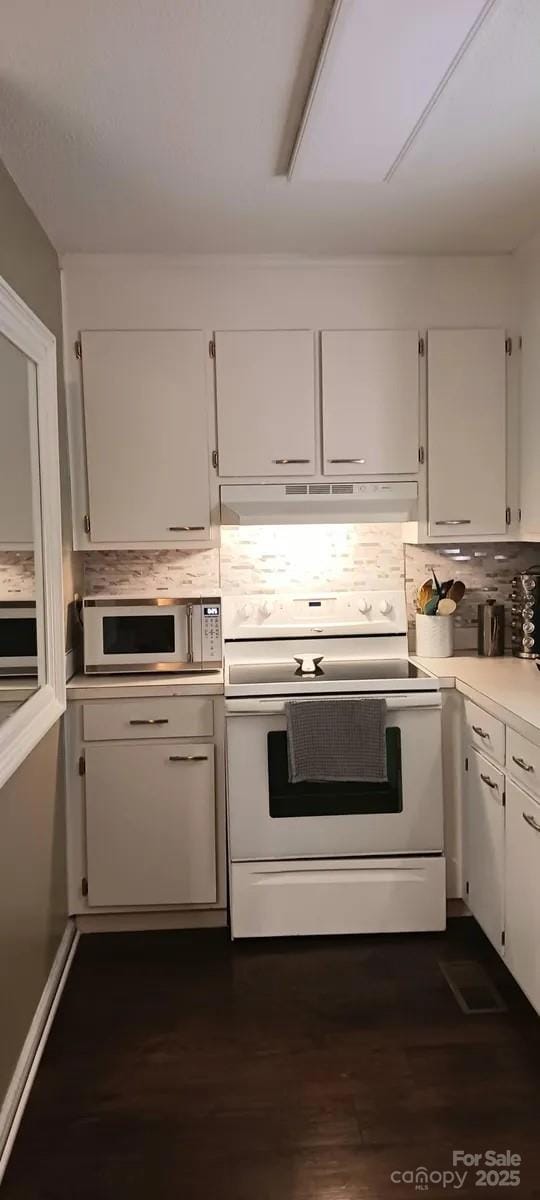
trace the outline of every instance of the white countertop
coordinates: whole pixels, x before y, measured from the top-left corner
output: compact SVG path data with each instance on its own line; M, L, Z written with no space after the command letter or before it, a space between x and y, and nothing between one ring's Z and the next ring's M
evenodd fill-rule
M439 678L442 688L455 686L458 690L540 746L540 673L535 662L521 660L509 655L498 658L486 658L465 654L448 658L413 658L418 665Z
M76 674L67 683L67 700L115 699L136 698L145 694L155 697L218 695L223 694L223 670L207 672L174 674L137 674L121 676L117 675L92 675Z

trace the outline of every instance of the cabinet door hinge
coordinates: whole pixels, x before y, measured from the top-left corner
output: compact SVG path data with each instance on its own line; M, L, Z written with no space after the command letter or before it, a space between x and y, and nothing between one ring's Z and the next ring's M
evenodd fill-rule
M81 881L81 893L85 898L88 894L88 879L84 876Z
M214 360L216 356L216 344L214 339L211 339L208 344L209 357Z
M523 344L523 339L521 335L520 334L518 341L518 346L519 350L522 350Z
M513 342L511 337L507 337L505 340L505 351L508 356L512 356Z
M83 520L83 525L85 533L90 534L91 528L90 518L88 514L85 514Z
M418 352L420 357L425 357L425 339L422 337L420 337L418 343Z
M212 455L212 466L217 470L218 470L219 464L218 452L217 450L213 450Z
M469 766L469 761L467 756L465 759L465 771L468 772Z
M509 526L511 525L512 517L511 507L507 507L505 511L505 515L506 525Z
M469 895L470 888L469 881L466 881L465 887L465 891L466 895Z
M418 452L418 461L422 466L425 462L425 450L424 446L420 446Z
M82 360L82 344L80 340L76 340L74 344L74 350L75 356L77 360Z
M506 806L506 794L507 793L503 792L502 797L502 807L505 808Z
M505 947L506 937L505 938L505 933L504 929L501 933L501 943L502 947Z
M78 772L79 776L84 776L86 771L85 755L84 753L80 755L78 762Z
M521 522L522 518L522 512L521 508L518 508L517 513L518 511L518 522Z

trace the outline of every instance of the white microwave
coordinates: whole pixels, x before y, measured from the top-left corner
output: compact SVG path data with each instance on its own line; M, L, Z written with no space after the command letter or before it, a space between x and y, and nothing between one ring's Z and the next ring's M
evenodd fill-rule
M221 602L219 598L200 597L187 599L162 597L147 599L101 597L84 598L82 612L84 635L84 672L89 673L191 672L219 669L222 661Z
M0 676L38 676L37 636L36 607L34 602L22 601L0 601Z

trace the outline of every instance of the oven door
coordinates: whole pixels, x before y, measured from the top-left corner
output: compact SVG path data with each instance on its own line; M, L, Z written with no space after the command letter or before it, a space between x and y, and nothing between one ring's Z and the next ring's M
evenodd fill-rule
M288 783L285 702L259 699L226 701L227 723L227 767L230 843L232 861L267 860L293 858L441 853L443 849L443 820L441 742L441 702L439 693L387 696L387 731L388 783L378 784L344 782L292 784Z
M85 671L104 673L158 671L194 671L202 668L200 649L202 644L201 605L199 601L160 599L155 601L86 600L84 604L84 627ZM194 653L195 643L198 648L198 659Z

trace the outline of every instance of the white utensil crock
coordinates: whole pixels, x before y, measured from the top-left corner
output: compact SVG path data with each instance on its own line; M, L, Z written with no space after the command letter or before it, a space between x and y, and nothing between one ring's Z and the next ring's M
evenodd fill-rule
M454 614L445 616L437 615L416 614L416 654L420 657L451 657L454 652Z

